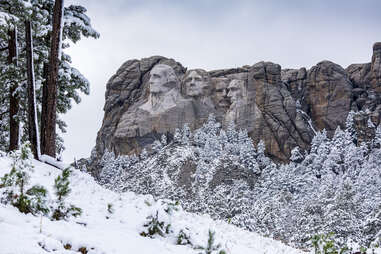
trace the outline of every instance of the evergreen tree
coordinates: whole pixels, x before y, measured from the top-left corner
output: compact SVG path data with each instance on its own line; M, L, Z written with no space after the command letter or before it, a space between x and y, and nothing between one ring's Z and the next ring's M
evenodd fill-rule
M157 153L161 150L163 146L161 142L159 140L155 140L153 144L152 145L152 150L156 153Z
M113 188L115 184L119 178L121 173L121 167L128 167L129 163L128 156L125 157L127 158L121 157L115 158L115 154L106 150L103 156L102 157L100 165L101 165L102 169L99 176L99 181L100 183L108 188Z
M31 1L15 0L4 0L0 2L0 13L5 13L0 20L4 20L0 24L0 47L3 46L7 48L8 34L8 30L14 27L20 32L17 35L17 48L19 53L17 66L8 64L8 55L6 50L0 52L0 100L3 107L0 108L0 146L4 149L10 143L8 137L10 130L9 122L5 121L10 117L9 107L4 107L4 105L10 106L10 88L13 84L17 84L17 89L19 102L18 104L19 110L16 117L11 117L18 121L23 128L27 128L27 98L25 89L26 73L26 42L24 30L25 30L25 19L33 20L32 28L34 51L33 57L35 61L34 66L36 90L37 112L39 116L41 112L41 105L45 105L41 98L43 85L47 79L48 72L49 67L48 60L51 37L53 8L54 4L54 0L35 0ZM71 66L71 59L69 55L63 53L60 59L57 101L57 113L61 114L66 112L71 108L72 100L79 104L80 100L79 91L88 94L89 92L89 83L85 77L76 69ZM64 20L62 48L67 48L70 46L69 42L76 42L83 37L89 37L98 38L99 34L91 26L90 20L86 13L86 9L81 6L72 5L64 8ZM57 117L57 124L61 132L65 132L66 124ZM60 153L63 148L62 139L57 135L57 152ZM28 130L21 131L25 136L20 137L22 142L27 140Z
M81 215L82 211L81 209L73 205L69 205L65 203L65 200L71 191L70 186L70 179L69 179L71 172L70 168L67 168L62 171L62 174L58 176L55 180L54 185L55 193L57 197L57 201L54 208L52 216L52 219L56 220L67 219L72 216L76 217Z
M373 148L381 148L381 124L376 128L375 137L372 143Z
M162 146L166 146L167 144L167 138L166 134L163 134L161 137L161 142Z
M28 189L30 178L30 172L34 169L31 160L33 156L30 149L29 144L22 145L20 150L13 151L8 155L12 158L11 170L9 173L4 175L0 180L0 202L7 204L8 203L18 208L21 213L31 213L35 215L42 213L46 215L49 211L49 205L48 207L49 200L46 189L40 185L35 185Z
M206 254L226 254L226 252L225 251L221 249L221 244L215 244L215 232L211 230L209 230L208 233L208 237L207 244L205 247L201 246L196 246L196 249L200 249L205 251L203 252Z
M181 140L182 136L181 131L177 128L176 127L173 139L175 143L181 143Z
M295 147L291 152L290 162L291 161L297 163L299 163L303 161L304 157L302 153L301 152L299 147Z
M346 131L349 132L350 136L351 136L352 140L356 145L357 143L357 132L354 123L354 117L356 113L354 111L350 111L347 116L346 123L345 122Z
M219 141L223 149L225 150L228 143L228 138L226 134L225 130L221 130L220 133L219 137Z
M144 148L141 153L140 155L140 159L142 160L146 160L148 157L148 153L146 149Z
M185 145L189 145L192 137L191 136L191 131L188 124L186 124L188 123L184 124L182 132L181 144Z
M238 136L235 125L233 121L229 122L229 123L227 127L226 133L228 138L229 143L236 142Z

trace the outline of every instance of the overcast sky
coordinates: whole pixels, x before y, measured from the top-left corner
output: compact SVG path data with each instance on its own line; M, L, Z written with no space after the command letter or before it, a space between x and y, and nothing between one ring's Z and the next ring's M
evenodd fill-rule
M208 70L250 65L263 60L275 62L286 68L310 67L323 60L329 60L339 64L345 68L352 63L370 62L373 42L381 41L381 0L307 1L303 0L275 1L236 1L214 0L167 1L154 0L150 1L138 0L66 0L64 5L77 4L86 7L93 26L102 36L98 39L84 39L65 51L72 56L73 66L77 68L89 79L91 86L91 96L82 96L82 104L76 105L63 118L68 124L67 132L64 136L66 149L63 160L69 161L74 158L88 157L95 144L96 135L102 123L105 87L108 80L124 61L157 55L173 58L189 68L203 68Z

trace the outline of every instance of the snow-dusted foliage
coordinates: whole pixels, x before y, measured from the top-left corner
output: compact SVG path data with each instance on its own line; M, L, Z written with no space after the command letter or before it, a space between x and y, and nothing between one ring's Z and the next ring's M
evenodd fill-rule
M35 185L31 186L30 181L34 166L32 161L33 155L31 151L29 143L26 143L21 146L20 150L16 150L3 157L8 157L12 160L10 172L4 174L0 179L0 204L9 204L15 207L21 212L26 214L30 213L34 215L44 215L50 217L55 220L67 219L73 216L75 217L81 215L81 209L65 202L65 199L71 191L70 186L70 175L71 171L69 167L62 171L62 174L57 177L54 182L54 191L56 195L57 199L52 199L47 190L47 186L44 186L39 183Z
M96 254L113 253L117 254L126 253L195 254L205 253L214 254L222 254L224 249L226 254L240 254L244 253L301 254L302 251L287 246L279 241L259 236L258 234L240 229L223 221L214 221L209 216L193 214L184 211L178 203L170 200L156 200L150 195L141 195L130 192L118 193L108 190L97 184L89 174L79 170L73 170L70 180L70 193L66 187L67 173L50 165L31 159L34 170L29 172L30 184L37 184L45 186L47 192L53 194L70 204L83 208L83 213L77 217L73 217L58 221L49 219L43 216L37 216L21 213L10 204L0 204L0 253L21 253L25 254L48 253L88 253ZM0 152L0 179L12 169L13 159ZM140 236L144 231L149 237ZM36 186L33 193L40 192Z
M317 233L335 233L335 237L343 243L351 239L365 245L376 239L381 229L379 213L381 200L380 192L381 184L381 167L374 160L381 162L380 149L369 149L364 145L358 147L354 145L351 133L343 131L338 128L333 138L328 140L325 132L318 133L313 140L311 151L303 157L297 150L292 152L294 161L299 159L300 163L292 162L287 165L281 165L274 169L266 168L259 178L254 190L255 198L254 208L255 221L253 229L275 237L293 241L300 246L307 242L311 236Z
M289 164L276 165L266 156L264 142L259 142L255 147L245 130L236 130L232 123L223 131L212 115L207 122L199 129L190 132L188 125L181 130L177 130L173 141L164 146L157 143L150 156L140 156L140 160L127 156L116 157L111 153L105 153L100 181L110 187L120 191L130 190L138 193L151 194L158 198L168 198L179 201L186 210L209 214L213 217L226 220L236 225L301 246L309 246L311 237L317 234L334 233L339 245L351 240L365 246L381 236L381 126L376 129L376 138L369 144L355 145L355 134L351 128L342 131L339 127L332 138L328 138L325 131L318 132L314 138L309 152L294 148ZM348 127L352 123L349 116Z
M37 112L41 114L42 89L43 85L46 81L49 58L51 32L52 28L51 23L53 11L54 0L5 0L0 2L0 48L6 48L8 45L8 31L15 28L18 31L17 36L17 64L13 63L9 64L7 59L9 54L7 49L0 51L0 101L2 102L0 106L0 149L6 150L9 142L8 138L9 134L9 87L17 87L15 94L19 100L17 120L21 122L24 127L22 128L27 128L27 111L26 72L25 20L32 20L32 36L34 48L34 53L33 57L36 86ZM80 93L89 94L89 82L77 69L72 66L71 56L62 52L59 70L59 75L57 97L57 114L63 114L72 108L73 101L77 103L81 102ZM71 45L84 37L98 38L99 34L91 25L90 18L86 15L87 9L81 6L71 5L64 8L64 19L62 48L66 49ZM66 123L57 116L57 126L62 133L66 132ZM63 139L57 135L57 150L58 154L64 149L63 144ZM27 140L28 131L25 129L21 138L22 143Z

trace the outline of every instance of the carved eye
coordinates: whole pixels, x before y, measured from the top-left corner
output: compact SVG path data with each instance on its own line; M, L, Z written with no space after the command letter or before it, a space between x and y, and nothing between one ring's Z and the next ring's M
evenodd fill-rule
M157 74L156 74L151 75L155 78L161 78L161 76Z
M194 79L197 81L201 81L201 78L197 77Z

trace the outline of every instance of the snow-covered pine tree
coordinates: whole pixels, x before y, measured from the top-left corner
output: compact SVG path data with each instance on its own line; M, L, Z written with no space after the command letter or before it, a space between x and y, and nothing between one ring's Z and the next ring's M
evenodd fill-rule
M292 148L291 154L290 161L295 163L299 163L303 161L304 157L300 150L300 149L298 146L293 149Z
M226 147L228 143L228 138L226 134L225 130L222 129L220 132L219 137L219 141L223 150L226 150Z
M101 164L102 169L99 176L99 182L102 184L107 184L111 182L112 182L113 177L118 170L118 166L115 162L115 156L113 152L110 152L106 149L101 159L100 166Z
M381 148L381 125L380 123L376 129L375 136L375 137L372 143L373 144L372 147L376 149L379 148Z
M161 150L163 146L161 142L159 140L155 140L153 144L152 145L152 150L156 153L157 153Z
M166 146L167 144L167 138L166 134L162 134L161 138L161 142L162 146Z
M180 129L176 128L175 131L173 138L174 143L181 143L182 134L181 133Z
M148 157L148 153L146 149L144 148L141 153L140 155L140 159L142 160L146 160Z
M44 85L42 98L41 129L41 153L48 155L54 158L56 157L56 132L57 94L59 70L59 63L61 56L63 23L64 7L64 0L55 0L52 19L52 29L49 56L49 68L48 77Z
M55 180L54 185L55 193L57 197L57 200L53 210L52 219L57 220L65 219L65 220L72 216L75 217L80 216L82 212L82 209L73 205L69 204L66 203L65 200L71 191L70 186L69 188L70 183L70 179L69 179L71 172L70 168L67 168L62 171L62 174L58 176Z
M266 150L265 144L262 139L257 145L257 161L260 168L261 169L266 168L264 167L271 166L269 165L274 163L269 159L265 153L265 148Z
M235 143L238 137L238 132L237 134L235 123L232 121L230 121L226 129L226 133L228 138L228 142L231 143Z
M24 144L26 145L21 146L21 149L10 152L9 156L12 160L11 169L10 173L6 174L1 178L1 182L0 187L5 188L1 201L7 203L9 202L20 210L20 212L27 213L31 212L29 202L30 202L26 196L26 189L30 179L30 172L34 169L31 160L32 158L30 149L29 144Z
M259 164L257 160L257 154L254 146L251 139L248 136L247 131L240 131L239 134L238 141L238 145L239 161L243 167L248 169L252 171L252 172L256 174L260 174L261 170Z
M188 124L186 122L183 127L182 132L181 144L184 145L190 145L191 140L192 136L191 135L191 131Z
M215 117L214 114L209 114L207 122L200 128L206 133L210 136L217 136L218 133L221 127L221 124L217 122Z
M22 144L19 150L12 151L9 155L12 160L11 171L0 179L0 202L5 204L9 203L18 208L21 213L31 213L35 215L40 214L47 214L49 210L48 204L49 200L46 188L40 185L35 185L30 188L28 187L30 179L30 173L33 169L33 165L31 160L33 156L30 149L30 143Z
M9 111L5 105L9 106L9 89L12 82L17 83L20 97L19 110L17 117L23 128L28 128L27 122L26 105L27 98L24 84L26 79L26 60L24 24L25 18L29 17L33 21L32 28L34 51L34 64L38 114L41 114L41 104L42 86L47 78L48 68L48 54L50 46L51 26L53 10L54 0L35 0L31 1L13 0L5 0L0 2L0 13L3 13L0 24L0 47L7 47L8 35L8 30L12 27L16 27L19 32L17 38L17 46L19 54L17 67L9 68L7 61L8 55L6 50L0 51L0 89L0 99L2 107L0 107L0 122L5 123L0 125L0 149L5 150L9 143L8 135L10 130L8 121L9 117ZM80 102L80 92L87 94L89 93L89 82L79 71L71 66L71 57L63 52L60 63L59 80L57 100L57 113L61 114L66 112L72 107L72 101ZM72 5L64 9L64 20L62 48L68 48L71 42L76 42L83 37L89 37L98 38L100 34L92 28L90 20L86 14L86 10L83 6ZM57 124L61 132L65 132L66 124L57 117ZM57 135L57 152L63 149L62 139ZM28 131L25 129L21 141L27 140Z
M356 113L352 110L348 113L345 125L346 131L349 132L350 136L351 136L352 140L356 145L357 143L357 132L354 123L354 117Z

